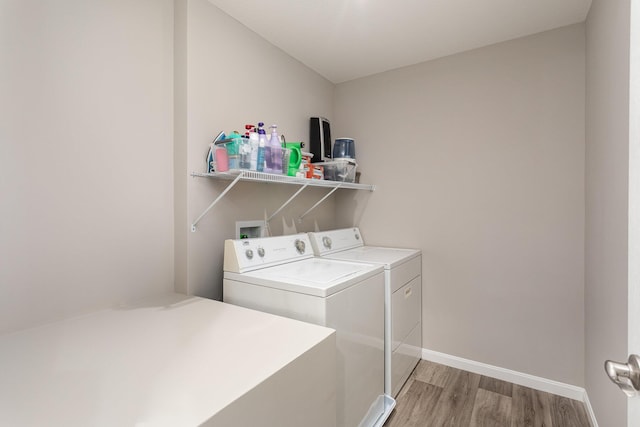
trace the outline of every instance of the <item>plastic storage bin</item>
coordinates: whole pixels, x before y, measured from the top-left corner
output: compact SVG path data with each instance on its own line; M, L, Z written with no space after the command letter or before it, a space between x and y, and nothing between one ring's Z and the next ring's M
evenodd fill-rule
M324 179L327 180L349 182L355 182L357 164L354 160L346 158L341 159L335 159L331 161L321 163L324 168Z

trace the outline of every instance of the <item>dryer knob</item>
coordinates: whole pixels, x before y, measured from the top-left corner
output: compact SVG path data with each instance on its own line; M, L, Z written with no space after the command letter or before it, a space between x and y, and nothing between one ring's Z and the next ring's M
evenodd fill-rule
M253 258L253 250L251 249L247 249L245 252L246 257L250 260Z
M332 241L330 237L326 236L325 235L322 239L323 244L326 248L330 249L332 245Z
M358 240L360 239L360 235L357 233L355 233L355 239Z
M299 254L304 254L305 252L306 247L305 242L299 239L296 239L296 240L294 243L296 249Z
M257 251L259 256L262 258L264 257L265 253L265 251L263 247L258 247Z

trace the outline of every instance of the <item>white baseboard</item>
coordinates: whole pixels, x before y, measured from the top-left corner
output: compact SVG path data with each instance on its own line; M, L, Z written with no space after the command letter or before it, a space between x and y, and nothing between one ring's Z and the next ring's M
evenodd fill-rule
M589 400L587 392L585 390L583 401L586 407L587 411L587 413L591 422L591 426L594 427L598 427L598 424L596 419L595 414Z
M459 369L498 379L527 387L584 402L593 427L598 427L596 420L585 389L580 387L543 378L467 359L423 348L422 351L422 359L438 363Z

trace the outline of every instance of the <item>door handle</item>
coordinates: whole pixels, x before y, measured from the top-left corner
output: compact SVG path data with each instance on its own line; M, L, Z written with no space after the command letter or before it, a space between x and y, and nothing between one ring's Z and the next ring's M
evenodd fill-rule
M636 396L640 390L640 356L633 354L628 357L628 363L621 363L608 360L605 363L605 370L610 379L621 388L626 395L630 397Z

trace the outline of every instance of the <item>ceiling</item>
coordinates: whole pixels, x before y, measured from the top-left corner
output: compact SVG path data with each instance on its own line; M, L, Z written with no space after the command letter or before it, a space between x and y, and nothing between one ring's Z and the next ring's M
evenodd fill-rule
M269 0L208 0L228 14L276 46L334 83L338 83L504 41L584 21L592 0Z

